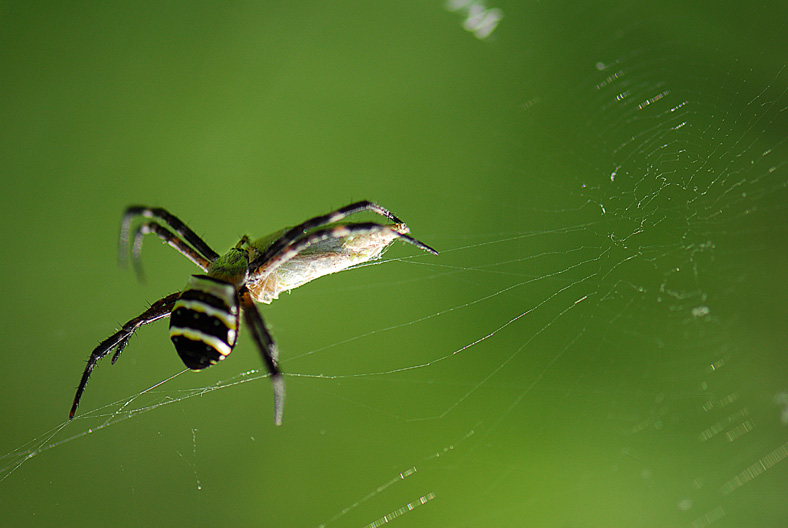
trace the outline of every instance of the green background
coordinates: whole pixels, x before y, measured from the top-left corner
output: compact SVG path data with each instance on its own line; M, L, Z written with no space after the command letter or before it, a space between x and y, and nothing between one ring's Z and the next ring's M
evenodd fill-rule
M2 189L0 516L4 526L375 526L387 519L397 526L777 526L788 520L788 364L786 360L788 96L786 7L777 1L752 6L737 2L489 2L504 18L486 41L462 28L466 15L437 2L61 3L0 2L0 174ZM73 423L65 419L86 358L96 343L161 296L182 288L194 266L169 248L149 239L144 252L148 283L115 266L117 229L123 207L137 203L164 206L192 226L217 251L227 250L242 234L260 236L359 199L375 200L405 219L416 237L442 251L437 258L397 243L380 264L321 279L260 309L280 347L288 394L283 427L273 426L271 390L251 341L244 335L229 360L200 374L184 373L162 321L139 332L117 364L99 363Z

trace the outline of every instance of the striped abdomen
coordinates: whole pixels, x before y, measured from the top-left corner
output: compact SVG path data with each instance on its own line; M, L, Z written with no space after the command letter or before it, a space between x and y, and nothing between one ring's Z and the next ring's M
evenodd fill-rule
M222 360L231 352L236 342L238 330L238 319L239 309L237 292L232 284L203 275L195 275L190 277L188 285L175 303L171 314L170 325L170 336L180 357L186 366L193 370L201 370Z

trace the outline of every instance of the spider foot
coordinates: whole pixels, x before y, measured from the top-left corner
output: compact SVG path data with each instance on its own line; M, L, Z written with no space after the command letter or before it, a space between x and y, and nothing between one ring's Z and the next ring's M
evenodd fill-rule
M275 424L278 426L283 424L283 409L285 394L285 386L283 378L281 374L276 374L271 377L274 391L274 406Z

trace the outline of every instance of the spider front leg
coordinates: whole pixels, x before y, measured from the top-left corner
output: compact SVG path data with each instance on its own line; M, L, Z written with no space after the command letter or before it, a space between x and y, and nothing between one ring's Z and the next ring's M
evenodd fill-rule
M204 271L207 271L211 261L207 259L176 235L159 224L153 221L140 224L134 231L132 250L132 265L139 282L145 282L143 269L141 263L141 254L143 237L147 234L152 233L156 234L159 238L185 256Z
M274 391L274 403L275 425L281 425L283 420L283 409L285 394L284 380L277 364L278 354L276 346L271 335L267 329L261 316L248 290L244 288L240 293L241 305L245 321L260 352L271 377Z
M162 208L154 208L143 206L130 206L125 211L122 219L119 242L119 260L122 264L126 261L129 241L129 234L132 220L138 216L163 221L180 239L184 240L194 248L205 258L210 261L216 260L219 256L216 252L211 249L199 236L179 219Z
M69 419L73 419L88 380L97 362L114 349L117 349L112 360L113 365L130 338L139 327L169 316L180 292L176 292L156 302L147 310L137 317L127 322L121 329L98 345L91 354L84 371L69 414Z
M257 257L252 267L256 267L265 262L282 249L293 240L298 238L308 231L321 226L338 222L348 216L365 211L369 211L392 220L396 224L406 225L399 218L389 211L381 206L372 202L366 200L353 203L321 216L316 216L289 229L262 254Z
M380 232L387 232L402 240L434 255L439 254L436 250L414 238L391 227L371 222L366 223L346 224L317 230L290 241L267 259L263 261L257 259L249 266L249 275L261 279L292 259L309 246L326 239L339 239L351 236Z

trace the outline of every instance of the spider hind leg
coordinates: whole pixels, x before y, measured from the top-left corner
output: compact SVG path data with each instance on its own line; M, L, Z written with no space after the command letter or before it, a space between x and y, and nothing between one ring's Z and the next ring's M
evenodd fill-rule
M121 329L98 345L90 355L75 396L68 419L73 419L89 378L97 362L113 350L117 349L113 357L112 364L116 361L130 338L137 329L142 326L163 318L169 316L173 306L180 293L173 293L154 303L150 308L137 317L127 322Z
M276 425L281 425L283 421L283 410L285 395L285 387L283 378L277 363L278 353L277 348L254 302L250 293L247 289L242 289L240 296L245 321L255 343L269 372L274 392L274 416Z

